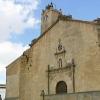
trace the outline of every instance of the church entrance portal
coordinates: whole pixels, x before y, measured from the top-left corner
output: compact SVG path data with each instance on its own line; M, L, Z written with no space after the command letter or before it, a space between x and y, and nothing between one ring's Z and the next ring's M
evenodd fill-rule
M65 82L63 81L59 81L56 86L56 94L67 93L67 86Z

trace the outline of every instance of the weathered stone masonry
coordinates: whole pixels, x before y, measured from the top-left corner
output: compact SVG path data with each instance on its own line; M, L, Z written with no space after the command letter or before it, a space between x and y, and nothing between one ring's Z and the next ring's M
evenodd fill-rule
M99 18L93 21L85 21L73 19L74 18L70 15L67 16L62 14L61 10L54 9L53 4L50 4L43 10L41 20L41 35L36 39L34 39L30 45L30 48L23 53L20 57L9 65L8 64L7 71L7 82L6 99L9 100L62 100L95 100L99 100L100 98L100 44L100 20Z

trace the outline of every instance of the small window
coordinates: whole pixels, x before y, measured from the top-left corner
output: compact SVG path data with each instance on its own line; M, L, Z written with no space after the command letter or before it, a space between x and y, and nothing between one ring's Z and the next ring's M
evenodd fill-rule
M59 68L63 67L62 66L62 59L60 57L59 62Z
M45 15L44 18L45 22L48 18L48 15Z

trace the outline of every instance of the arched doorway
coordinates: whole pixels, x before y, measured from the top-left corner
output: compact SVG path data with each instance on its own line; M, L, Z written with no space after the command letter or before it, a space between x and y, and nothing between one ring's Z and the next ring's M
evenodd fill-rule
M59 81L56 86L56 93L59 94L63 93L67 93L67 86L65 82L63 81Z

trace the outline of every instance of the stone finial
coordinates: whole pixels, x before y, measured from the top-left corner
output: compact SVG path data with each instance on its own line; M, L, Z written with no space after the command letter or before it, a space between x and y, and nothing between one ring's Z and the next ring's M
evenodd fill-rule
M53 3L51 1L51 7L53 7Z
M46 10L47 9L53 8L53 3L52 2L46 6Z
M44 96L45 94L44 90L41 91L41 96Z
M59 9L59 11L62 15L62 9Z
M100 18L98 18L94 20L95 23L100 24Z
M33 39L29 45L31 48L33 44L34 45L36 43L37 39L35 39L37 38Z

